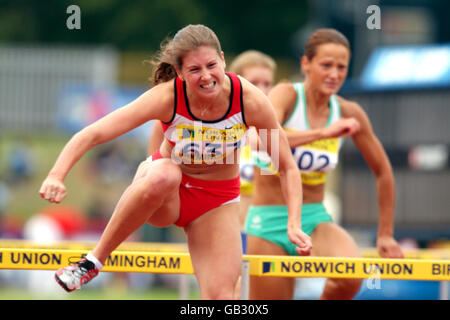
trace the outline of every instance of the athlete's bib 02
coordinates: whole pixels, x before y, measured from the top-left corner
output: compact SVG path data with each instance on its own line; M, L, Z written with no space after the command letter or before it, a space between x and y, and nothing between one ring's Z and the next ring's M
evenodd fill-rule
M292 150L293 156L301 172L302 180L302 184L313 185L325 184L326 174L336 168L338 160L339 142L339 138L329 138L327 139L321 139L298 147Z

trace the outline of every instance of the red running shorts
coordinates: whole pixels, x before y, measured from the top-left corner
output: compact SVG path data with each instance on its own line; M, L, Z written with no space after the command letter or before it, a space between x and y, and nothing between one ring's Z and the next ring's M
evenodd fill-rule
M209 211L220 206L240 201L240 179L239 175L235 178L227 180L203 180L194 178L184 174L182 174L182 180L179 188L180 206L180 214L179 218L174 224L180 227L185 227L192 221ZM162 158L159 150L146 160L151 162Z

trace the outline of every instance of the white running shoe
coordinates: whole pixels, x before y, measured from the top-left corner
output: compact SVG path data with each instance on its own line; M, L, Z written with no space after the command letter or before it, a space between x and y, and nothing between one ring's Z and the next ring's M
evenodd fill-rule
M96 267L94 263L85 258L80 261L74 264L60 269L55 273L55 277L56 281L60 284L62 288L69 292L73 291L80 288L80 287L88 282L98 275L99 271Z

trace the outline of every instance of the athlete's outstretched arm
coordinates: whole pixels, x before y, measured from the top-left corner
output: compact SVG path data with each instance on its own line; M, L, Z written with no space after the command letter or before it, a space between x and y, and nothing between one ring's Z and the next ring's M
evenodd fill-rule
M90 125L86 127L74 135L64 147L43 183L39 191L42 198L55 203L61 202L67 193L63 182L70 170L85 153L95 146L112 140L126 133L148 121L154 119L160 119L167 120L171 115L170 107L173 102L169 101L171 96L168 91L174 86L162 84L144 93L139 97L130 103L114 111Z
M345 136L350 136L359 130L359 122L354 118L342 118L326 127L318 128L302 131L293 131L285 130L291 149L292 148L321 139ZM274 107L279 122L282 124L287 121L289 116L293 111L297 102L297 93L292 83L285 83L283 82L274 87L269 94L269 98Z

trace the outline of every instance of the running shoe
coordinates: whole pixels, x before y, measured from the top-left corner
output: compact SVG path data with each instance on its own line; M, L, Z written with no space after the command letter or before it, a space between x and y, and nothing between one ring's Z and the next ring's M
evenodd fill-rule
M80 288L80 287L88 282L98 275L99 271L96 267L94 263L85 258L80 261L72 265L59 269L55 274L55 278L59 285L68 292L70 292Z

